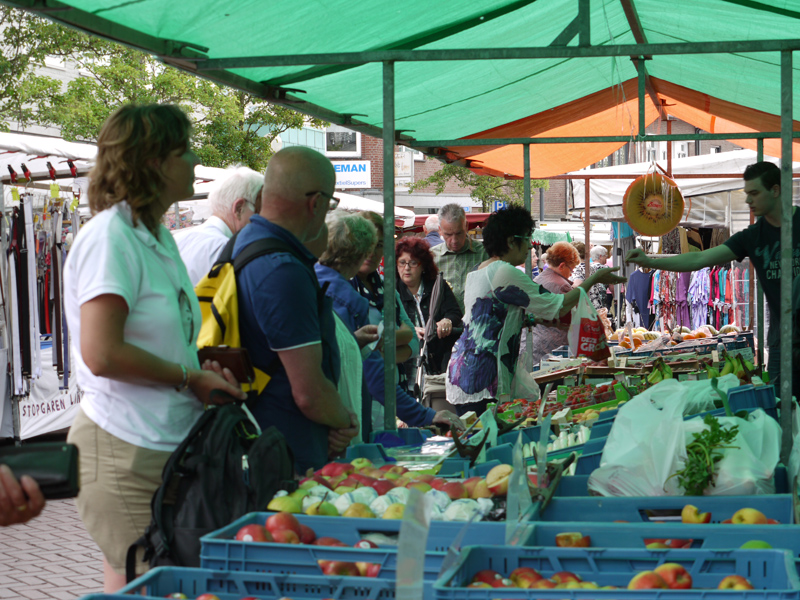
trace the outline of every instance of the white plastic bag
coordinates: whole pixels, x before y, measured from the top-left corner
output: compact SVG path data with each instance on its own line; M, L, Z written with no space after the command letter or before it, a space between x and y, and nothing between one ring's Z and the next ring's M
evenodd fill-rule
M525 399L529 401L534 401L540 399L540 390L539 386L533 378L532 374L527 370L526 363L526 355L521 352L518 358L515 373L511 385L511 399Z
M680 382L668 380L660 383L634 398L621 408L616 418L603 452L600 467L591 474L588 486L591 493L607 496L644 496L683 495L684 491L672 474L682 469L686 459L686 444L693 440L692 434L707 427L699 417L685 422L683 416L690 407L700 407L703 401L700 384L706 382ZM738 448L726 451L724 458L717 463L715 485L706 489L706 495L766 494L774 492L773 473L779 457L780 425L760 409L751 413L747 420L734 417L717 417L722 426L738 425L739 433L731 445ZM725 389L731 386L720 377L720 388ZM695 394L686 393L686 389L693 390ZM687 383L696 384L686 388Z

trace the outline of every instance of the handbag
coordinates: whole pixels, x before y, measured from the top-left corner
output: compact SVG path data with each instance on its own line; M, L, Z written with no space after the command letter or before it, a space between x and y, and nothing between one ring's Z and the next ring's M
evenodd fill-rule
M20 446L9 446L0 448L0 463L8 466L17 479L25 475L32 477L38 484L45 498L49 500L71 498L77 496L79 491L78 448L73 444L54 442L47 442Z

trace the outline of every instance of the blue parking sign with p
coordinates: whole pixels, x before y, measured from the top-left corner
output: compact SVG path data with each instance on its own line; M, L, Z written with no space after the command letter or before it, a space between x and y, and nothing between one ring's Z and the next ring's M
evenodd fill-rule
M493 204L493 212L506 208L507 204L505 201L494 201Z

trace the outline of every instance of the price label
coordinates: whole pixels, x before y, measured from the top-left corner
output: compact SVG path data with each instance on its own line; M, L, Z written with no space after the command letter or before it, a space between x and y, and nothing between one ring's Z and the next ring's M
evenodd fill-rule
M712 358L712 361L715 363L719 362L720 358L717 350L712 350L711 354Z

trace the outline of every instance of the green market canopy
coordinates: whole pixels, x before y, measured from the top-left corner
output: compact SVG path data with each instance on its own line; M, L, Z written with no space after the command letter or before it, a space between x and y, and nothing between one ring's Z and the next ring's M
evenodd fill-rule
M169 64L365 133L381 135L383 102L382 67L380 60L395 60L395 120L401 142L464 164L477 172L515 177L524 174L520 146L457 146L419 143L476 138L518 138L596 136L637 136L643 123L652 123L662 110L711 133L780 131L781 50L800 48L800 9L794 0L490 0L479 3L423 0L352 2L341 0L280 2L253 0L0 0L4 3L155 54ZM618 139L601 143L531 144L531 176L545 178L581 168L608 155L626 142ZM641 65L646 88L643 122L640 117L637 63ZM767 139L764 153L780 157L780 139ZM736 143L755 150L756 139L740 140ZM795 160L800 159L800 144L794 143ZM619 44L631 49L619 57ZM794 93L794 108L798 108L800 94ZM296 55L313 55L298 62Z

